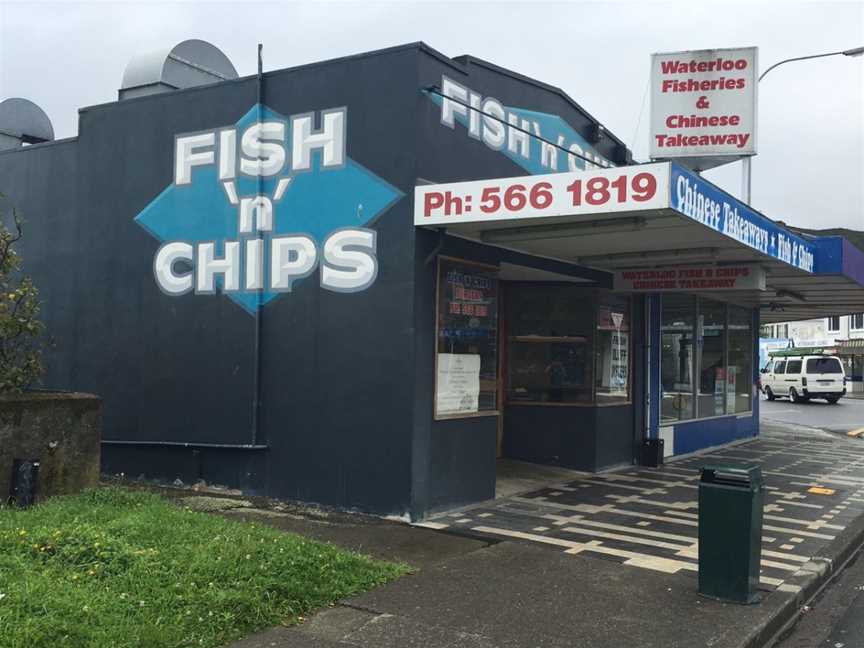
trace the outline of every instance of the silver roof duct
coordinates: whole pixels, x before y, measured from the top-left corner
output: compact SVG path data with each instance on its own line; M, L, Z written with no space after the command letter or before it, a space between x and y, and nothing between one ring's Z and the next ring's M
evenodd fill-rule
M0 103L0 150L16 148L25 144L32 144L54 140L54 132L50 120L44 111L36 104L26 99L20 98L8 98Z
M190 39L171 47L136 55L126 67L118 94L120 100L166 92L178 89L209 84L231 79L237 79L238 75L232 63L223 52L213 45L203 40Z

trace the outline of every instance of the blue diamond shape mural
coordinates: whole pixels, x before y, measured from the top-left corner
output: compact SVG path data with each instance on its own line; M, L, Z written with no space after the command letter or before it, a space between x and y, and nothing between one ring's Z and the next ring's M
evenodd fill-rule
M311 165L309 169L292 170L291 159L287 160L282 171L272 176L245 176L238 172L228 183L220 175L221 152L218 148L221 129L213 129L212 147L201 147L196 154L207 155L212 151L210 159L190 166L191 182L180 185L173 183L167 187L135 217L135 221L161 243L176 241L188 244L196 251L202 243L215 243L215 259L225 255L226 243L257 237L263 239L262 273L266 276L270 264L272 239L295 234L310 237L320 251L331 232L347 228L369 227L381 214L403 196L400 191L346 155L340 164L329 166L323 161L324 151L315 150L310 154ZM233 145L239 150L248 127L265 122L281 122L285 130L285 157L291 156L292 131L291 120L263 105L254 105L234 126L237 135ZM272 226L257 232L241 231L239 204L243 197L265 196L272 205ZM265 283L262 289L244 289L245 284L224 294L251 313L282 294ZM226 277L216 274L216 289L224 291ZM181 269L171 269L179 276ZM344 128L338 133L344 139ZM194 257L186 260L194 264ZM259 230L261 215L258 211Z

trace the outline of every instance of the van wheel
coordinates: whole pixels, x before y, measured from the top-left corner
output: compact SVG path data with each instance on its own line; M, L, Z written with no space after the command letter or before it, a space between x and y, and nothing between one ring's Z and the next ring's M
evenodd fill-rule
M803 399L799 395L797 391L794 387L791 387L789 391L789 397L791 402L796 403L802 403Z
M828 396L827 398L826 396L826 401L830 404L836 404L839 400L840 396Z
M769 401L773 401L776 399L776 395L773 392L770 387L766 386L764 390L765 395L767 400Z

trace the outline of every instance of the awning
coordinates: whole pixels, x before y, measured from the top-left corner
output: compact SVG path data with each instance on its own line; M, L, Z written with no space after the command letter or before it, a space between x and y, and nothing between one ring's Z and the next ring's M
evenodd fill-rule
M493 245L615 273L617 286L638 292L663 292L676 288L730 302L762 308L762 322L781 322L864 311L864 253L841 237L816 237L798 234L771 220L679 164L667 162L589 171L418 186L415 191L415 226L439 229ZM728 277L747 275L747 280L729 282Z
M857 339L837 340L835 347L838 354L845 355L864 355L864 339Z

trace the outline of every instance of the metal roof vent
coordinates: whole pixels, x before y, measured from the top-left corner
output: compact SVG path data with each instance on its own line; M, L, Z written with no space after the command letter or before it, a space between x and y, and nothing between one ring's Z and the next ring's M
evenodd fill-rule
M54 140L54 132L50 120L44 111L34 103L26 99L20 98L10 98L0 102L0 150L16 148L25 144L32 144Z
M182 42L173 47L136 55L129 63L124 72L121 88L118 93L120 100L172 91L172 90L209 84L231 79L237 79L238 75L233 65L224 53L212 44L202 40L193 39Z

